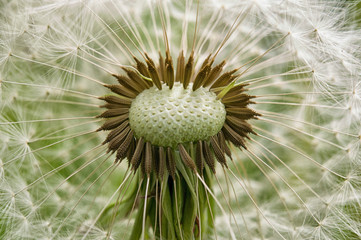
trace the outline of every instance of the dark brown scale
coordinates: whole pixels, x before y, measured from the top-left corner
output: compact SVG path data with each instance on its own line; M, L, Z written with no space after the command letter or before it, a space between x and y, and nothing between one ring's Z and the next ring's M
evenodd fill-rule
M176 166L176 164L174 160L172 149L169 147L167 147L166 164L167 169L169 174L172 178L174 180L175 180Z
M157 178L159 179L159 175L158 177L159 171L159 147L157 146L151 145L152 147L152 160L153 158L152 165L152 169L153 169L155 173Z
M207 78L208 74L211 72L212 66L214 59L210 60L211 56L211 53L204 61L201 66L200 70L196 76L193 82L193 91L197 90L199 87L203 86L204 83Z
M147 60L146 61L148 68L148 70L153 81L153 82L160 91L162 88L161 82L157 71L153 61L147 54L146 56Z
M134 138L134 134L132 130L129 132L124 140L118 148L117 151L116 157L116 161L121 160L122 160L126 157L128 149Z
M144 171L147 176L148 177L149 177L152 171L152 146L150 142L146 142L145 146L145 150L144 167Z
M250 85L246 83L242 84L238 84L228 91L226 95L225 96L225 97L233 95L234 93L237 94L241 92L243 92L247 90L245 89L244 88L244 87Z
M137 94L141 93L137 90L136 84L131 81L131 79L130 79L126 76L113 74L114 77L118 80L119 84L123 86L129 90L133 90L132 91L137 93Z
M130 162L134 154L137 142L136 141L134 137L133 138L128 148L126 155L128 162L128 167L130 166Z
M153 159L152 162L152 168L154 172L155 172L157 177L158 177L159 167L159 151L158 147L151 144L152 158Z
M129 122L127 119L126 121L124 121L121 125L114 129L110 132L105 140L102 144L106 144L107 143L112 139L122 132L125 128L126 127L128 126Z
M129 108L114 108L116 109L111 109L107 110L101 114L96 117L98 118L110 118L115 117L121 115L122 115L129 112Z
M196 171L196 166L194 162L182 144L179 144L178 147L180 155L181 158L186 165L188 167L195 171Z
M127 135L131 130L129 126L128 126L119 134L110 141L108 145L108 152L115 152L119 147L122 143L124 139L125 139Z
M242 129L238 127L239 126L233 124L233 123L228 120L227 119L225 123L229 125L228 126L232 128L232 130L233 130L239 135L243 138L247 138L249 139L248 133L243 131L242 130Z
M216 173L215 168L215 162L213 154L207 142L203 141L203 155L206 163L209 167L213 173Z
M220 142L221 148L222 149L223 149L225 154L230 158L232 159L232 155L230 150L227 144L226 143L224 135L222 131L221 130L218 134L219 144Z
M226 110L227 114L234 116L237 116L238 118L247 120L251 118L256 118L256 116L260 116L261 115L257 113L253 110L248 108L228 107L228 109L226 106Z
M223 87L227 85L233 81L233 80L237 77L232 75L238 70L234 70L224 73L212 84L211 89L221 87Z
M232 142L236 147L240 147L241 146L246 149L246 147L244 143L243 138L237 133L226 123L224 123L222 130L224 134L226 139Z
M168 86L168 81L166 77L166 68L164 59L161 53L159 51L159 63L158 61L159 67L158 66L159 72L158 70L159 74L159 77L160 81L166 83Z
M127 73L128 77L132 80L132 83L134 83L134 87L136 87L139 93L148 88L148 85L146 83L147 80L144 80L139 74L134 71L130 70L126 68L123 68L123 70Z
M232 116L228 115L230 116L226 116L226 119L231 125L241 129L243 132L248 133L256 134L253 130L251 125L244 120L242 120L236 117Z
M145 53L146 61L148 67L148 63L155 67L156 66L154 62L149 56L147 53Z
M107 130L111 130L122 124L125 120L127 120L129 116L128 114L125 114L118 117L112 118L107 120L97 131Z
M136 62L136 67L139 72L144 76L149 78L150 77L146 64L145 64L137 59L135 56L134 59ZM152 82L148 81L146 81L150 83Z
M103 100L109 103L113 104L128 105L130 107L132 100L128 98L122 98L115 96L106 96L102 97L99 97L100 100Z
M165 63L166 71L166 75L167 83L169 87L169 89L172 89L174 84L174 72L173 63L171 58L167 58Z
M213 54L209 54L205 60L204 60L200 69L202 69L208 65L211 66L212 65L214 60L212 59L210 62L211 56Z
M241 103L246 102L255 97L242 93L241 92L233 94L231 94L233 95L227 94L222 98L222 102L225 104L235 102L237 102Z
M113 92L121 96L122 96L134 99L138 94L138 92L134 92L121 85L103 85L108 88Z
M141 160L141 156L143 151L144 145L144 140L142 137L138 140L134 153L130 162L132 166L134 171L136 171L140 164Z
M203 151L202 142L200 139L198 142L197 140L196 151L196 157L195 162L198 169L198 172L201 174L199 175L203 175L204 164L203 160L204 162Z
M145 170L145 152L146 151L142 152L139 166L141 170L143 177L146 175ZM136 168L135 171L137 170Z
M238 91L240 92L233 92L229 93L229 92L223 96L222 101L225 104L238 101L240 103L250 101L255 96L251 96L243 93L243 91Z
M206 77L211 68L210 65L207 65L203 67L196 76L195 81L194 79L192 90L194 91L198 89L198 88L202 86L203 82L203 81Z
M210 142L216 158L218 161L218 162L227 167L226 159L225 158L224 153L221 148L217 138L216 136L212 136L210 139Z
M185 61L183 52L182 50L178 57L177 62L176 79L176 81L178 81L182 83L184 82L185 65Z
M240 92L235 92L229 93L229 92L224 95L222 99L222 102L234 102L235 100L240 101L247 101L251 99L251 96L248 95L243 93L243 91L238 91Z
M212 69L206 78L203 82L203 87L206 87L212 84L215 80L220 74L221 73L226 62L224 61L223 61Z
M102 105L99 107L104 108L110 109L123 108L127 108L131 107L129 105L121 104L116 104L108 103L103 105Z
M226 107L233 107L244 108L251 104L254 104L254 102L249 100L245 101L240 101L237 99L236 99L232 102L223 102L223 99L222 102Z
M155 67L149 64L148 66L149 66L148 68L153 81L157 88L160 90L162 89L162 87L159 76L156 69L154 68Z
M166 163L166 155L163 147L159 147L158 154L158 159L160 160L156 162L158 162L158 166L157 175L159 180L163 179L164 174L166 166L165 167Z
M183 86L185 90L188 86L190 82L191 77L193 73L194 57L193 58L194 53L193 50L186 64L184 72L184 77Z

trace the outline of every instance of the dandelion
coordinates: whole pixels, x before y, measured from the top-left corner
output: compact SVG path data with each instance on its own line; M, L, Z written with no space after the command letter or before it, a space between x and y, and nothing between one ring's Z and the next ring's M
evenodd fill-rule
M93 1L3 1L0 12L0 107L0 239L361 239L360 149L361 137L360 31L356 22L358 1L222 1Z

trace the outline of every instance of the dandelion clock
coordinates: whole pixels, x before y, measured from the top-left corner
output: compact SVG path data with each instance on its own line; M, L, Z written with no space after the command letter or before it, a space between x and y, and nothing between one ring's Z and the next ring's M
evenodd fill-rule
M103 0L76 0L4 1L0 4L0 238L12 240L25 239L120 239L161 239L165 240L238 239L329 239L361 239L361 125L361 79L359 1L248 0L244 1Z

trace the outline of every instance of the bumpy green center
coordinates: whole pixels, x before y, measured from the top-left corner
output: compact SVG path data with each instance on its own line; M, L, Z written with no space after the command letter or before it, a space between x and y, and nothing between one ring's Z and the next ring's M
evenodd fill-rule
M206 140L220 131L225 121L226 113L224 105L217 99L215 94L202 87L193 92L191 84L186 90L180 83L175 83L171 90L164 84L162 91L155 87L145 90L136 97L133 101L129 111L129 119L131 128L137 137L142 137L154 145L166 147L175 147L178 143L193 142L199 140Z

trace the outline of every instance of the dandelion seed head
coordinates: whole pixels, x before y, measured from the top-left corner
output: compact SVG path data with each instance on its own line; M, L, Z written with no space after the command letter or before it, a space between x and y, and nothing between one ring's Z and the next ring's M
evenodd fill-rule
M295 239L360 239L360 146L360 52L360 31L351 18L360 11L355 7L359 1L306 1L298 0L276 1L261 0L233 1L61 1L57 0L31 1L6 1L0 4L0 156L0 239L140 239L144 238L185 239L192 237L206 239ZM170 146L160 142L170 142L168 134L160 134L162 129L145 108L155 105L158 111L160 100L151 105L145 100L139 106L139 131L133 125L132 108L141 95L152 89L159 93L189 91L189 95L205 91L202 100L211 94L225 109L216 129L201 137L178 139ZM210 53L216 55L209 67L213 69L225 60L219 75L210 82L214 83L222 74L237 69L233 79L217 86L202 84L193 92L193 87L198 74L208 75L202 68ZM192 73L188 85L178 77L182 49L185 66L193 51ZM176 111L168 127L191 118L184 112L178 114L173 103L167 117ZM195 134L201 127L190 125L192 130L183 131L189 135ZM139 133L149 130L158 142ZM247 103L242 111L233 104L243 104L242 97ZM186 129L181 123L172 133ZM197 109L209 110L202 102ZM232 103L233 94L240 98ZM203 120L212 119L210 113ZM198 105L192 101L191 109Z

